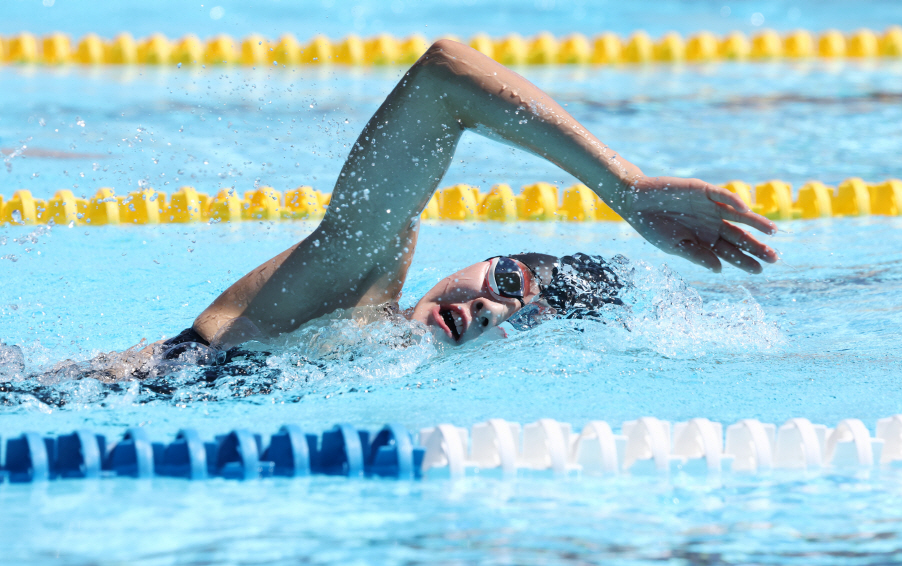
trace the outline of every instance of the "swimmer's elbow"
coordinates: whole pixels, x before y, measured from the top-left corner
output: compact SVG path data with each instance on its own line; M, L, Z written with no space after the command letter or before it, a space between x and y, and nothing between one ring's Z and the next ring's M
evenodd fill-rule
M461 67L459 64L471 61L475 58L486 57L482 54L466 45L450 39L439 39L432 44L414 66L417 67L440 67L449 68L457 74L460 74Z
M444 38L435 41L426 52L427 54L436 52L449 53L454 53L461 50L471 49L460 42Z

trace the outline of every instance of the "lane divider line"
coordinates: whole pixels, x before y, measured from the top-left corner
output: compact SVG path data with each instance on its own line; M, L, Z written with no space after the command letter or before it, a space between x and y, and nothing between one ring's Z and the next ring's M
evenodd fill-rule
M608 31L591 37L579 32L559 37L545 31L527 39L517 33L494 38L484 33L475 34L468 42L471 47L506 65L596 65L732 61L823 58L828 59L902 58L902 26L892 25L882 32L864 29L845 34L837 30L816 31L796 30L782 34L766 28L750 37L737 30L720 37L703 30L686 38L673 31L655 39L639 29L625 38ZM173 40L159 33L137 40L126 31L109 40L91 32L75 42L67 34L56 32L40 38L27 32L0 38L0 63L59 65L194 65L295 66L333 64L357 66L411 65L429 48L429 40L420 33L401 39L385 33L366 38L351 34L337 41L318 34L303 44L290 33L275 39L253 34L238 40L222 33L204 41L192 34ZM461 41L457 36L442 36Z
M119 196L110 188L102 188L90 199L78 198L69 190L58 190L50 200L35 199L28 190L18 190L7 200L0 194L0 225L69 224L79 225L172 224L207 222L306 220L323 218L332 196L322 193L307 185L281 192L267 186L240 195L235 189L223 189L213 197L184 185L172 195L149 188ZM516 195L508 184L497 184L486 194L474 186L459 184L436 191L420 215L427 220L516 222L521 221L570 221L574 222L621 221L621 217L585 185L579 184L564 189L562 197L556 185L540 182L524 186ZM793 201L793 186L777 179L757 184L754 189L743 181L730 181L722 186L737 195L754 211L772 220L786 220L875 215L898 216L902 210L902 180L892 179L872 184L853 176L834 188L817 181L809 181L800 187Z
M0 482L30 483L67 479L97 479L123 476L136 478L173 477L195 480L214 478L249 480L275 476L304 477L313 474L355 478L387 477L407 480L489 474L511 477L540 473L554 477L629 474L686 474L755 473L779 469L807 471L859 471L885 467L902 467L902 414L879 420L874 438L859 419L843 419L832 429L804 418L791 418L779 427L753 419L743 419L725 428L703 417L675 424L648 416L623 423L617 435L605 421L591 421L576 435L571 424L545 419L525 425L494 418L469 429L443 424L421 430L417 441L400 423L387 424L374 435L344 422L318 435L294 425L284 425L265 444L263 436L240 428L205 442L194 429L182 429L171 443L151 441L145 428L131 428L113 445L104 436L82 429L55 437L27 431L6 441L5 457L0 468Z

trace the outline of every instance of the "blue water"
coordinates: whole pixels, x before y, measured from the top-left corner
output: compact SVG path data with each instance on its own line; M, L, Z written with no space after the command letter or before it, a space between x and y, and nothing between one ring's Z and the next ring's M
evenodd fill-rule
M47 198L63 187L90 198L100 186L112 186L120 195L147 186L170 193L186 183L212 195L225 186L250 191L257 183L285 190L305 183L329 193L351 142L403 73L401 68L373 69L320 68L264 70L163 68L47 69L0 67L0 81L9 87L0 91L0 147L12 149L28 146L22 155L6 158L0 173L7 198L16 189L29 189L36 197ZM604 142L626 154L648 174L697 176L719 184L736 178L752 184L777 177L798 186L813 178L833 186L854 175L872 182L900 176L896 158L902 151L902 60L859 61L851 61L628 68L523 68L518 70L559 100ZM543 180L567 186L576 180L549 164L524 153L469 134L464 136L445 182L477 185L484 191L503 181L514 187ZM64 152L66 159L28 157L27 150Z
M10 0L5 3L0 34L11 34L26 30L36 33L63 31L78 36L90 32L108 36L127 30L137 37L160 31L171 37L192 33L205 37L223 32L238 37L254 32L275 36L289 31L300 38L323 34L337 39L351 33L369 35L384 32L400 35L420 33L432 38L446 33L467 36L483 31L498 36L514 32L527 35L547 30L560 35L575 32L589 34L610 31L626 35L641 28L656 36L672 30L687 34L707 30L717 33L739 30L749 33L768 27L782 31L800 28L816 31L833 28L848 32L864 26L879 31L889 24L902 22L902 6L892 0L827 0L823 1L767 0L663 0L659 1L565 0L356 0L348 3L341 0L260 0L250 3L233 0L187 3L176 0L161 0L147 4L66 0Z
M116 439L130 426L145 426L155 440L170 440L180 427L195 427L207 438L243 425L268 436L286 421L321 431L342 420L373 429L394 420L414 430L446 421L465 427L494 416L525 423L548 416L580 427L594 418L619 424L646 414L675 422L701 416L727 424L750 417L777 424L799 415L833 427L841 418L858 417L869 427L902 409L898 331L902 319L901 218L874 217L784 223L771 242L782 258L758 277L729 270L715 275L653 249L622 223L425 224L401 303L407 306L445 274L490 255L528 250L627 255L635 269L630 330L596 323L563 322L446 351L426 339L399 349L398 328L327 320L293 334L272 349L268 373L201 383L191 368L167 378L165 391L133 380L117 386L64 373L68 365L176 333L238 276L311 232L313 224L299 222L140 227L0 227L0 341L22 348L26 368L0 376L16 393L0 393L0 433L5 439L27 429L55 435L86 426ZM7 564L327 564L885 564L902 562L899 474L887 471L859 475L832 472L759 476L585 478L400 482L329 479L188 482L173 480L58 481L45 486L0 484L0 563ZM90 196L100 186L114 186L120 194L145 184L168 191L187 183L209 194L226 185L249 191L257 182L283 189L306 183L328 191L351 141L403 70L71 69L0 68L0 146L72 152L70 159L12 158L0 172L4 195L23 187L44 198L63 187ZM902 65L887 61L595 69L522 69L605 141L650 173L700 176L715 182L782 178L797 185L812 178L834 184L852 175L873 181L900 176ZM221 20L209 19L210 7L170 10L58 1L53 4L10 2L0 32L23 29L147 33L281 32L345 34L366 11L359 33L416 31L413 22L463 35L490 26L502 32L554 31L742 29L740 14L762 12L774 27L884 27L896 3L730 3L732 16L722 17L723 2L584 4L584 20L575 18L576 4L552 3L411 8L412 4L313 5L306 12L286 3L258 3L253 11L226 2ZM472 136L464 140L446 182L519 185L544 179L565 186L573 180L533 157ZM304 355L320 365L297 364Z

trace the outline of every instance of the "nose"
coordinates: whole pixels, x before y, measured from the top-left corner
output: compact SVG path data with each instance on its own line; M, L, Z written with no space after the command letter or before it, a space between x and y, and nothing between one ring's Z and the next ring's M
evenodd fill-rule
M472 319L481 331L491 327L497 326L504 321L504 316L506 309L504 306L489 300L480 299L473 302L472 307Z

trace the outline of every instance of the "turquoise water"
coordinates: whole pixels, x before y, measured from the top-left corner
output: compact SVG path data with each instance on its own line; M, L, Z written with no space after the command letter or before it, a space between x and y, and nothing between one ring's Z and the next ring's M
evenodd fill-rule
M56 435L86 426L116 439L130 426L145 426L154 440L169 441L180 427L195 427L207 438L241 426L269 435L288 422L321 431L342 420L371 430L396 420L413 430L445 421L467 427L493 416L524 423L548 417L580 426L596 418L619 424L646 414L675 422L701 416L726 424L748 417L779 424L796 415L833 427L841 418L860 418L873 432L876 420L902 411L898 333L902 319L901 219L875 217L784 223L772 242L783 259L757 277L730 270L715 275L657 251L621 224L426 224L402 300L405 307L447 273L490 255L528 250L627 255L635 269L630 330L596 323L564 322L447 351L426 340L399 349L396 328L376 324L359 330L338 320L297 331L274 349L266 372L207 383L189 368L160 381L112 386L80 376L77 363L176 333L238 276L312 231L309 222L145 227L0 227L0 340L23 350L25 370L4 368L0 434L6 439L28 429ZM901 562L900 477L891 470L856 475L835 470L810 474L626 476L615 478L428 479L421 482L270 479L252 482L165 480L58 481L44 486L0 484L0 564L288 564L888 564ZM0 146L71 152L67 160L16 156L1 171L5 196L20 187L44 198L63 187L88 196L104 185L123 193L145 184L167 191L186 183L210 194L225 185L248 191L256 182L284 189L304 183L328 191L353 137L400 75L401 69L300 71L151 69L105 70L2 68ZM733 65L604 69L522 69L605 141L651 173L754 182L776 177L790 181L900 178L902 67L896 62L811 64ZM59 0L51 8L15 1L2 25L13 28L184 33L284 30L288 3L262 4L252 15L229 3L221 20L209 19L209 7L174 18L115 8L104 18ZM466 12L507 31L588 29L612 17L622 31L656 22L685 31L715 27L723 3L586 5L586 21L559 3L549 10L464 6ZM464 140L446 182L519 185L543 179L565 185L573 180L533 157L472 136ZM760 11L777 27L883 27L896 4L808 4L733 3L733 13ZM474 24L456 12L413 13L405 3L398 19L381 18L381 28L407 33L404 22L442 20L456 33L469 33ZM315 4L310 30L342 35L352 12ZM378 29L369 16L361 33Z
M403 73L403 69L308 68L299 70L150 68L108 69L0 67L0 80L10 87L0 92L0 148L28 148L20 155L6 158L2 175L5 196L22 187L45 199L63 187L90 198L99 186L111 186L121 195L147 185L171 193L184 183L214 195L222 186L251 191L256 182L284 190L305 184L328 193L353 139ZM902 150L902 60L838 62L656 66L644 68L522 68L518 70L555 97L603 141L631 157L646 173L701 177L717 183L738 178L752 184L777 177L799 186L814 177L832 186L853 175L873 182L899 175L896 159ZM445 182L478 185L485 191L503 181L514 187L543 180L566 186L576 181L548 163L468 133L463 138ZM28 157L28 150L62 152L65 158Z
M244 425L268 435L286 421L321 431L342 420L370 429L398 420L412 430L444 421L467 426L495 416L525 423L548 416L580 427L589 420L604 419L617 428L622 421L648 414L675 422L702 415L727 425L747 416L778 424L795 415L833 426L843 417L861 418L872 432L876 419L900 412L898 333L900 317L899 219L874 218L789 223L773 242L784 258L762 276L711 274L663 256L619 224L426 225L404 301L409 302L452 268L470 262L475 249L484 254L535 247L557 253L578 249L624 254L651 267L644 290L662 299L629 333L598 323L548 325L504 340L477 342L459 350L441 351L428 345L397 349L385 326L350 333L340 326L330 335L345 353L319 352L325 369L292 368L300 354L310 354L309 333L286 345L271 362L284 372L276 380L224 379L209 386L181 373L173 395L161 395L133 381L115 389L92 380L46 380L34 396L4 395L3 436L31 429L58 434L85 426L118 438L128 426L145 426L155 440L169 441L182 426L196 427L207 438ZM837 471L748 475L548 479L526 477L507 482L478 477L455 483L436 478L417 483L326 479L185 482L173 480L59 481L46 486L0 484L2 538L9 545L3 563L205 563L558 564L610 563L839 564L893 563L899 559L899 476L891 471L858 474ZM6 243L21 259L4 267L3 327L15 329L31 370L46 369L68 357L80 359L179 330L239 271L301 237L309 225L248 223L237 226L86 229L58 227L29 244ZM657 272L665 262L675 267L705 302L700 309L672 278ZM29 231L5 229L7 239ZM28 379L7 385L38 386Z
M902 6L892 0L865 0L853 3L846 0L803 1L789 0L674 0L617 2L613 0L415 0L356 0L347 3L340 0L261 0L251 3L232 0L188 4L175 0L161 0L148 4L66 0L10 0L5 3L0 33L11 34L26 30L41 34L59 30L78 36L92 31L108 37L125 30L139 36L161 31L171 37L193 32L202 37L222 33L240 37L252 32L276 36L288 31L301 38L321 33L337 39L351 33L370 35L382 32L403 35L420 32L430 37L448 33L466 36L480 32L501 35L514 32L526 35L548 30L556 34L612 32L626 34L641 28L656 36L672 30L687 34L707 29L718 34L736 29L751 33L766 26L782 31L799 28L817 31L829 28L851 31L862 26L878 30L902 20Z

